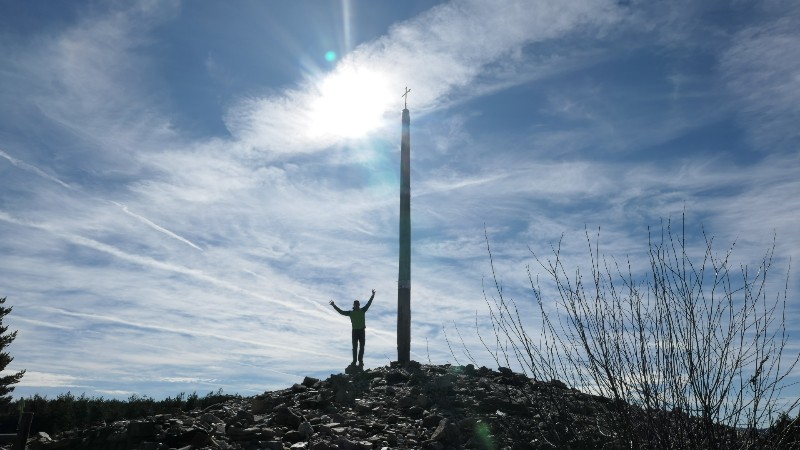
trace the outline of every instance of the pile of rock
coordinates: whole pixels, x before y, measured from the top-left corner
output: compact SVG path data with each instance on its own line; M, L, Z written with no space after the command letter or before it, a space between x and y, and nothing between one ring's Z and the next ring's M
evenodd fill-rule
M599 448L614 441L613 435L603 423L609 407L607 400L569 389L560 381L540 382L502 367L497 371L484 368L423 365L413 362L404 366L395 365L348 374L331 375L326 381L308 377L290 388L246 398L237 398L193 412L151 417L63 433L52 438L42 433L29 440L29 449L117 449L121 450L202 449L277 449L341 450L362 449L426 449L439 450L469 448L478 449Z

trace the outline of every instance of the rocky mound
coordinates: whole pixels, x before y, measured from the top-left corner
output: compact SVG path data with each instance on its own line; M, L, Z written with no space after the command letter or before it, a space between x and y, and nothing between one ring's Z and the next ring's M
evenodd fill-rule
M239 398L188 413L156 416L66 432L52 438L42 433L29 440L29 449L109 449L113 450L210 449L303 449L318 450L341 449L507 449L570 448L608 448L614 437L602 423L609 406L608 400L569 389L559 381L540 382L502 367L497 372L486 368L422 365L412 362L404 367L397 365L331 376L324 381L308 377L290 388L246 398Z

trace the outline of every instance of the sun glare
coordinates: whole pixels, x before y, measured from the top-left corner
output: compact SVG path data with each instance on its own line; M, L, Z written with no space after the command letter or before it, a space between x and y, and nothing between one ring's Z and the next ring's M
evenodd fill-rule
M318 86L318 98L311 104L311 120L312 132L320 137L331 136L350 138L362 137L379 126L383 115L389 105L388 87L385 79L378 73L366 69L342 68L328 75Z

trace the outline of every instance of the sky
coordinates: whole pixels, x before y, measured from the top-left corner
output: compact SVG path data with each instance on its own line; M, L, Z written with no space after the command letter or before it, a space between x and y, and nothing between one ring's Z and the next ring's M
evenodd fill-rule
M218 391L250 395L342 371L350 360L350 323L327 304L332 299L344 308L377 292L367 316L366 367L383 366L396 359L400 130L405 88L411 117L412 359L439 364L475 362L496 367L477 337L491 332L486 299L492 297L488 239L498 280L526 315L535 307L528 272L542 273L531 252L545 256L561 239L563 259L573 268L587 264L587 230L605 256L631 261L636 273L647 269L648 233L667 222L684 223L691 249L702 251L704 233L740 267L756 268L775 241L771 297L788 288L789 352L798 352L800 275L790 264L800 259L800 180L800 3L792 0L729 1L483 0L425 1L352 0L330 1L5 1L0 3L0 294L14 310L2 322L19 333L8 349L14 358L7 371L27 370L14 395L77 393L112 398Z

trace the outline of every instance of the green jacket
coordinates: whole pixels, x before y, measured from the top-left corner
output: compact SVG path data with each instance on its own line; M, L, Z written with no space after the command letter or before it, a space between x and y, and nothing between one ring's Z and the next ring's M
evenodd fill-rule
M374 298L374 293L370 298L366 305L358 310L354 310L346 311L339 308L334 304L333 306L336 311L343 315L349 316L351 321L353 331L354 330L358 330L365 329L365 314L371 305Z

